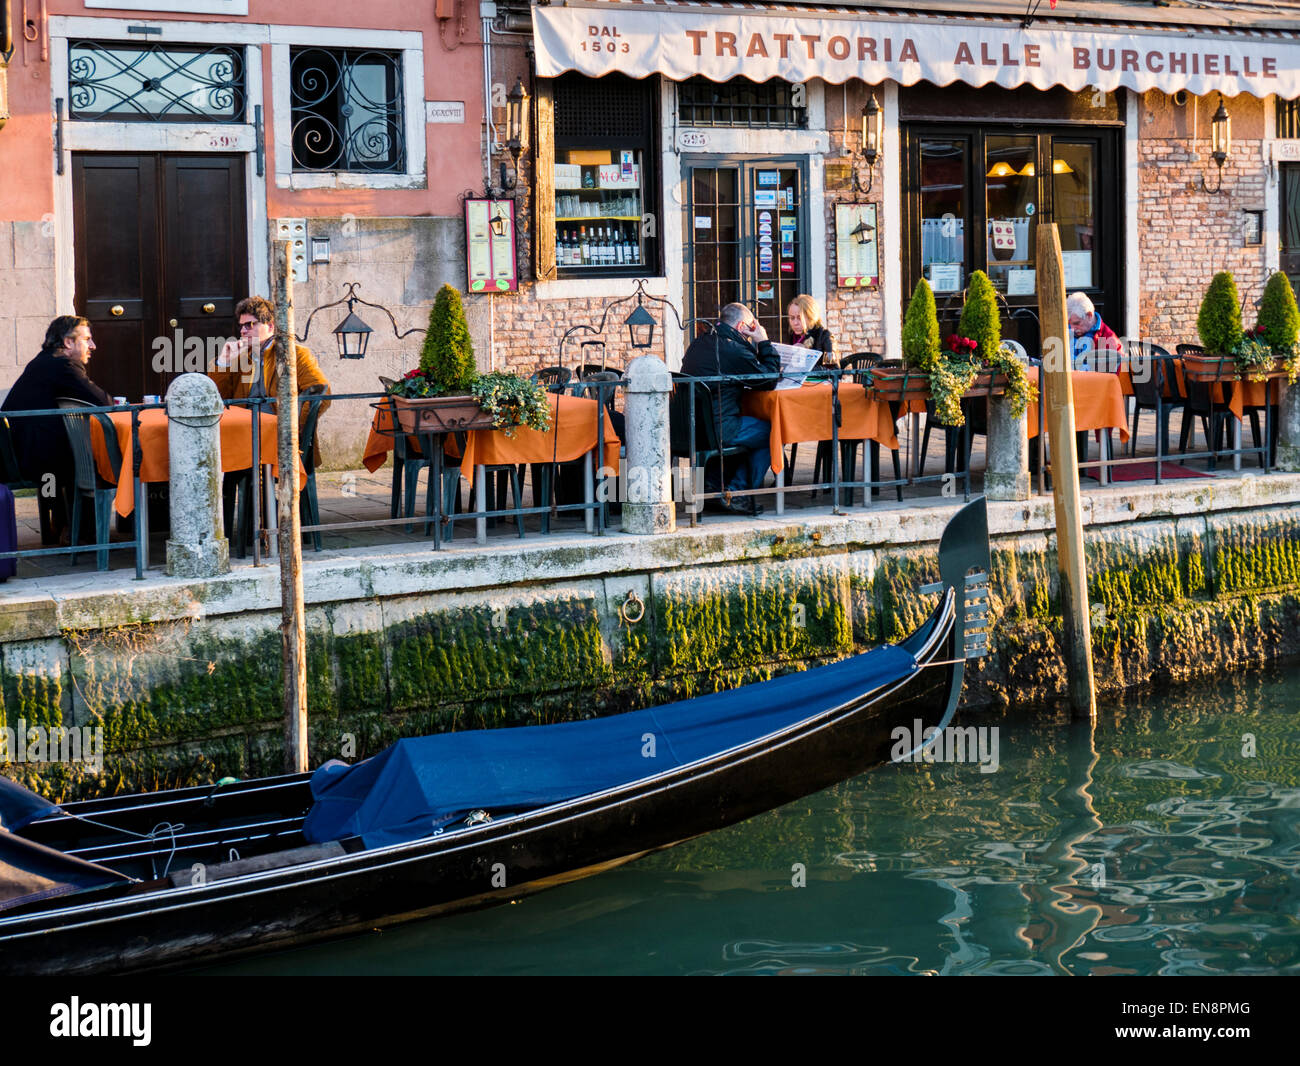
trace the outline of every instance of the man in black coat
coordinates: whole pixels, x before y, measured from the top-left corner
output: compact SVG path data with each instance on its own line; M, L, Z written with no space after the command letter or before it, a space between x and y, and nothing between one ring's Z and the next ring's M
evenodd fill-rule
M74 397L98 406L112 406L111 397L89 379L85 366L95 348L87 319L76 316L60 316L50 323L40 352L24 369L0 408L4 412L52 409L59 397ZM10 424L15 453L24 478L37 484L39 491L47 491L47 475L54 474L53 486L62 500L75 489L75 463L61 415L30 418L12 418Z
M695 377L771 375L761 380L726 382L710 385L719 439L723 447L740 447L749 450L749 455L739 462L726 489L730 492L761 488L770 468L769 425L767 421L740 414L741 397L747 389L772 389L779 379L780 362L763 327L744 304L732 303L722 309L715 333L697 337L685 352L681 373ZM763 510L751 496L723 503L723 509L738 513L757 514Z

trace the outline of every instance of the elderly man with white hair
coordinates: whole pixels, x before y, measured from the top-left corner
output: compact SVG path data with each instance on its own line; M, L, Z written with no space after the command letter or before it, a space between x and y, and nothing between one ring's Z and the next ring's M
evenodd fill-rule
M1102 350L1122 352L1122 346L1116 334L1105 324L1088 296L1081 292L1075 292L1067 297L1068 324L1072 334L1072 352L1075 369L1090 370L1089 357L1093 351Z

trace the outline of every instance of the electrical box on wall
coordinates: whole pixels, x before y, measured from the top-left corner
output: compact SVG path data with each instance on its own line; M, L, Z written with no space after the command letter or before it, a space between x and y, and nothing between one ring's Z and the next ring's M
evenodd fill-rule
M292 242L292 255L293 277L294 283L305 283L308 279L307 223L305 218L296 219L276 219L272 239L277 242L288 240Z

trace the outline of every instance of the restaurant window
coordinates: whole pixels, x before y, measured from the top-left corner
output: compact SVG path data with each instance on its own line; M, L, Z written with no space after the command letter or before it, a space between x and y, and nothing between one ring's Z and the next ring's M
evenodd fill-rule
M554 130L555 262L560 277L637 276L657 267L657 227L647 205L655 202L654 83L611 74L597 80L569 74L554 81Z
M290 94L292 113L292 154L294 171L402 172L405 167L401 53L372 50L351 50L305 47L290 49Z
M803 87L776 78L759 83L740 76L719 84L699 75L678 84L678 122L685 126L726 126L801 129L807 127L807 110L801 96Z
M904 249L911 278L925 278L933 288L945 330L954 328L971 271L984 270L1013 315L1020 307L1037 314L1037 226L1042 222L1056 222L1067 290L1088 292L1107 318L1119 315L1118 270L1122 238L1118 200L1117 131L1060 126L1035 130L1009 126L963 127L915 124L905 127L907 203L910 233Z
M1300 100L1287 100L1278 98L1276 102L1276 137L1286 139L1300 138Z
M69 44L69 116L72 120L245 122L246 99L243 48L223 45L210 46L142 45L80 41Z

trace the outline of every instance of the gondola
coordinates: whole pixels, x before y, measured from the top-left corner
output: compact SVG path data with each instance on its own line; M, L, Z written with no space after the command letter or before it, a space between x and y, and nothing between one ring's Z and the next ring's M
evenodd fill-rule
M53 805L10 782L0 785L0 974L90 974L158 970L291 945L505 900L603 870L811 794L889 760L898 727L943 730L952 718L960 695L965 658L982 653L988 550L985 504L980 498L959 511L943 532L939 560L938 605L908 638L826 666L678 703L586 721L534 727L471 731L404 740L351 767L336 762L308 773Z

